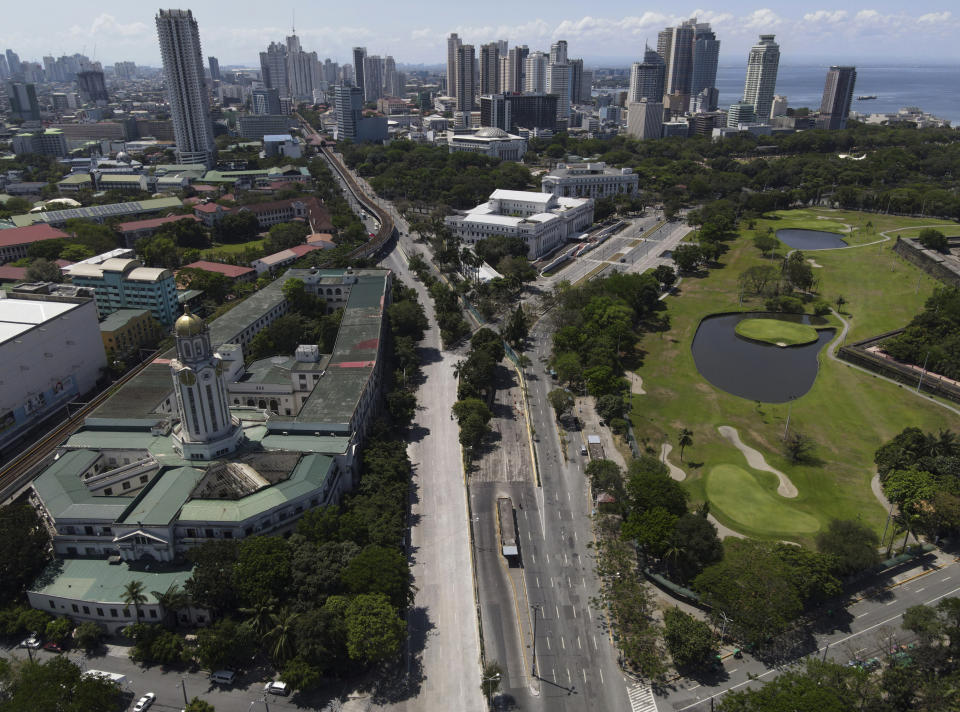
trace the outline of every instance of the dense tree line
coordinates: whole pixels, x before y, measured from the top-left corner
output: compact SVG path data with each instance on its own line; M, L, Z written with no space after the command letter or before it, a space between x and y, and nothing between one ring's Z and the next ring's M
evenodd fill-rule
M80 668L65 657L59 656L44 661L0 659L0 712L22 712L30 710L56 710L60 712L114 712L121 707L122 689L110 681L83 675Z
M458 378L458 399L453 408L453 415L457 419L460 430L460 441L468 460L472 458L490 430L489 422L493 416L489 406L496 391L496 372L505 355L505 349L500 335L488 328L480 328L471 338L467 358L457 364L455 374Z
M883 350L895 358L927 369L933 373L953 379L960 379L960 289L953 287L940 287L926 302L923 311L914 317L902 333L883 342Z
M526 190L532 185L530 172L520 164L466 152L450 152L446 147L422 145L407 141L394 141L386 146L346 143L338 145L348 166L365 178L379 195L389 200L444 206L459 209L469 208L487 200L494 189Z

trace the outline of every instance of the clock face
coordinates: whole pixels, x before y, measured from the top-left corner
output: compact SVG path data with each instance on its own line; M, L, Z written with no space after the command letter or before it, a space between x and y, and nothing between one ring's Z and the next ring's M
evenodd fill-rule
M185 385L192 386L196 381L196 376L192 371L188 370L181 370L178 376L180 381Z

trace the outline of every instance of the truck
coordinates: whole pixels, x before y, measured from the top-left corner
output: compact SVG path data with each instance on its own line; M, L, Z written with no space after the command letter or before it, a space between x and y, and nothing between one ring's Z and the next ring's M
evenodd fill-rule
M604 450L599 435L587 435L587 445L589 452L590 459L604 459Z
M84 672L82 676L90 678L98 678L112 682L118 686L122 686L126 680L126 676L122 674L92 669L91 669Z
M512 500L508 497L500 497L497 501L499 532L502 553L504 557L518 556L519 552L517 544L516 530Z

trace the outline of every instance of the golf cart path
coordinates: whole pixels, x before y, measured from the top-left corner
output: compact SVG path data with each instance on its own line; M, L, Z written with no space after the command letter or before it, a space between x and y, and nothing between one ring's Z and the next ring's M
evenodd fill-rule
M763 454L742 442L736 429L730 426L718 426L719 433L740 451L745 457L749 466L756 470L769 472L777 476L779 480L779 485L777 491L781 496L788 498L794 498L798 496L798 490L784 473L768 465Z
M671 463L667 458L674 447L668 443L663 443L661 449L661 461L667 466L671 478L677 481L683 481L686 477L685 471Z

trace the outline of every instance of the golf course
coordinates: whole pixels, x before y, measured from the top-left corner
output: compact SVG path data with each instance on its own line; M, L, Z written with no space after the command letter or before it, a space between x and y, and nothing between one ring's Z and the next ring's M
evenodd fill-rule
M764 296L741 295L737 279L746 269L758 265L778 266L790 250L786 245L766 256L753 243L754 238L784 228L818 229L842 234L850 247L805 254L816 274L815 296L836 308L849 326L847 342L899 328L909 322L939 283L892 252L898 230L916 236L919 227L943 225L948 235L960 232L957 223L824 209L770 212L750 225L745 224L719 260L721 266L695 275L685 275L675 294L665 300L670 320L670 331L645 335L637 347L645 354L636 372L643 379L645 393L632 395L632 425L639 444L659 452L663 443L676 445L680 429L692 430L693 444L686 447L682 465L688 476L684 482L693 502L709 501L711 514L732 530L760 538L787 539L807 544L832 518L859 519L881 532L887 513L871 490L876 448L908 426L930 431L960 428L960 415L916 395L913 390L890 383L829 356L836 343L820 350L815 381L807 392L784 403L767 403L741 398L712 385L698 371L690 348L701 321L715 314L766 311ZM802 344L818 339L816 328L781 319L744 319L745 337L769 343ZM797 488L798 496L789 499L777 494L777 476L750 468L739 451L716 431L722 424L736 429L745 444L761 452L770 466L784 473ZM811 445L808 455L796 462L789 457L784 442L798 433ZM834 341L841 339L843 323L831 314L824 325L834 329Z

